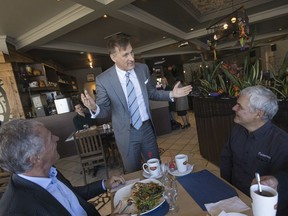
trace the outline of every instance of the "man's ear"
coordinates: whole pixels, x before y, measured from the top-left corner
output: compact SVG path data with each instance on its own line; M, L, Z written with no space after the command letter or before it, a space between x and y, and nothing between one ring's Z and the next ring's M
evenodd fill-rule
M115 54L110 54L111 61L112 60L115 64L116 60Z
M37 156L33 155L35 156L30 156L30 158L29 158L32 164L37 164L35 163L39 162L40 159L39 156Z
M265 112L262 110L258 110L257 113L257 117L260 117L262 120L263 115L264 117Z

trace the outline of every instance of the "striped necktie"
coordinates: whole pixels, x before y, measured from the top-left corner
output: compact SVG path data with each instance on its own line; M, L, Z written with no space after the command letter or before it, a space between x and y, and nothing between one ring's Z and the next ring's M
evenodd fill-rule
M129 77L130 73L128 72L127 71L125 75L126 77L126 87L127 91L128 103L130 113L131 123L134 128L138 130L142 125L142 122L138 105L135 90L133 84L130 79Z

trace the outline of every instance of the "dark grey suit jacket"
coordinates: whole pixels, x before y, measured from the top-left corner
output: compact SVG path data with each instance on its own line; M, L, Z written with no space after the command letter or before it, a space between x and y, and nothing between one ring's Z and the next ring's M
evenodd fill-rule
M17 175L13 174L10 179L9 184L7 188L0 201L0 216L18 216L22 215L29 216L70 216L70 214L50 193L38 185L34 183L22 178ZM80 204L87 213L88 216L100 216L100 215L93 205L86 201L106 191L103 191L101 181L89 184L85 186L77 187L73 187L67 179L58 171L57 178L62 182L70 189L72 190L78 199Z
M117 144L122 156L128 155L129 148L128 143L129 145L130 117L129 112L125 96L118 77L116 71L115 65L96 77L96 103L100 108L100 112L97 118L106 118L112 111L112 123ZM164 91L156 89L155 83L151 82L149 69L146 64L136 63L134 70L138 79L139 83L143 96L149 117L152 121L149 105L149 100L166 101L170 101L169 91Z

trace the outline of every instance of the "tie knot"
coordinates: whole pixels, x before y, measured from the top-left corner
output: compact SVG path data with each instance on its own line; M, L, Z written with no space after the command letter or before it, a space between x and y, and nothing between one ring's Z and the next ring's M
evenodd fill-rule
M127 71L125 75L128 79L130 75L131 74Z

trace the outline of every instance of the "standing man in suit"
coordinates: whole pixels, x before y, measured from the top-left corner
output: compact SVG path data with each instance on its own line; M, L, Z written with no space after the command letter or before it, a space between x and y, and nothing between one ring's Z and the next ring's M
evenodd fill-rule
M115 187L126 182L122 177L113 176L111 179L94 182L84 186L74 187L71 184L53 165L59 158L57 150L57 142L59 138L46 129L42 123L36 121L19 119L20 120L13 120L2 125L0 129L0 166L5 170L12 173L8 186L0 201L0 216L17 216L15 215L44 216L101 216L93 205L86 201L104 192L109 188ZM122 203L119 204L111 215L126 216L128 214L118 214L121 208Z
M132 172L141 169L141 155L146 161L150 158L159 158L159 153L156 141L156 136L152 121L149 105L149 100L170 101L174 98L188 95L192 89L191 85L180 88L176 85L172 91L157 90L155 85L151 82L149 69L146 64L135 63L133 50L128 36L122 35L115 35L108 39L107 46L110 57L115 64L96 78L96 101L85 91L81 96L82 102L91 112L93 117L106 117L112 110L112 123L118 148L121 154L124 166L127 172ZM136 96L135 102L137 105L137 110L134 109L132 116L130 112L132 102L129 103L130 91L127 94L127 89L130 84L130 80L132 82ZM140 112L136 127L134 126L133 119L134 111Z

